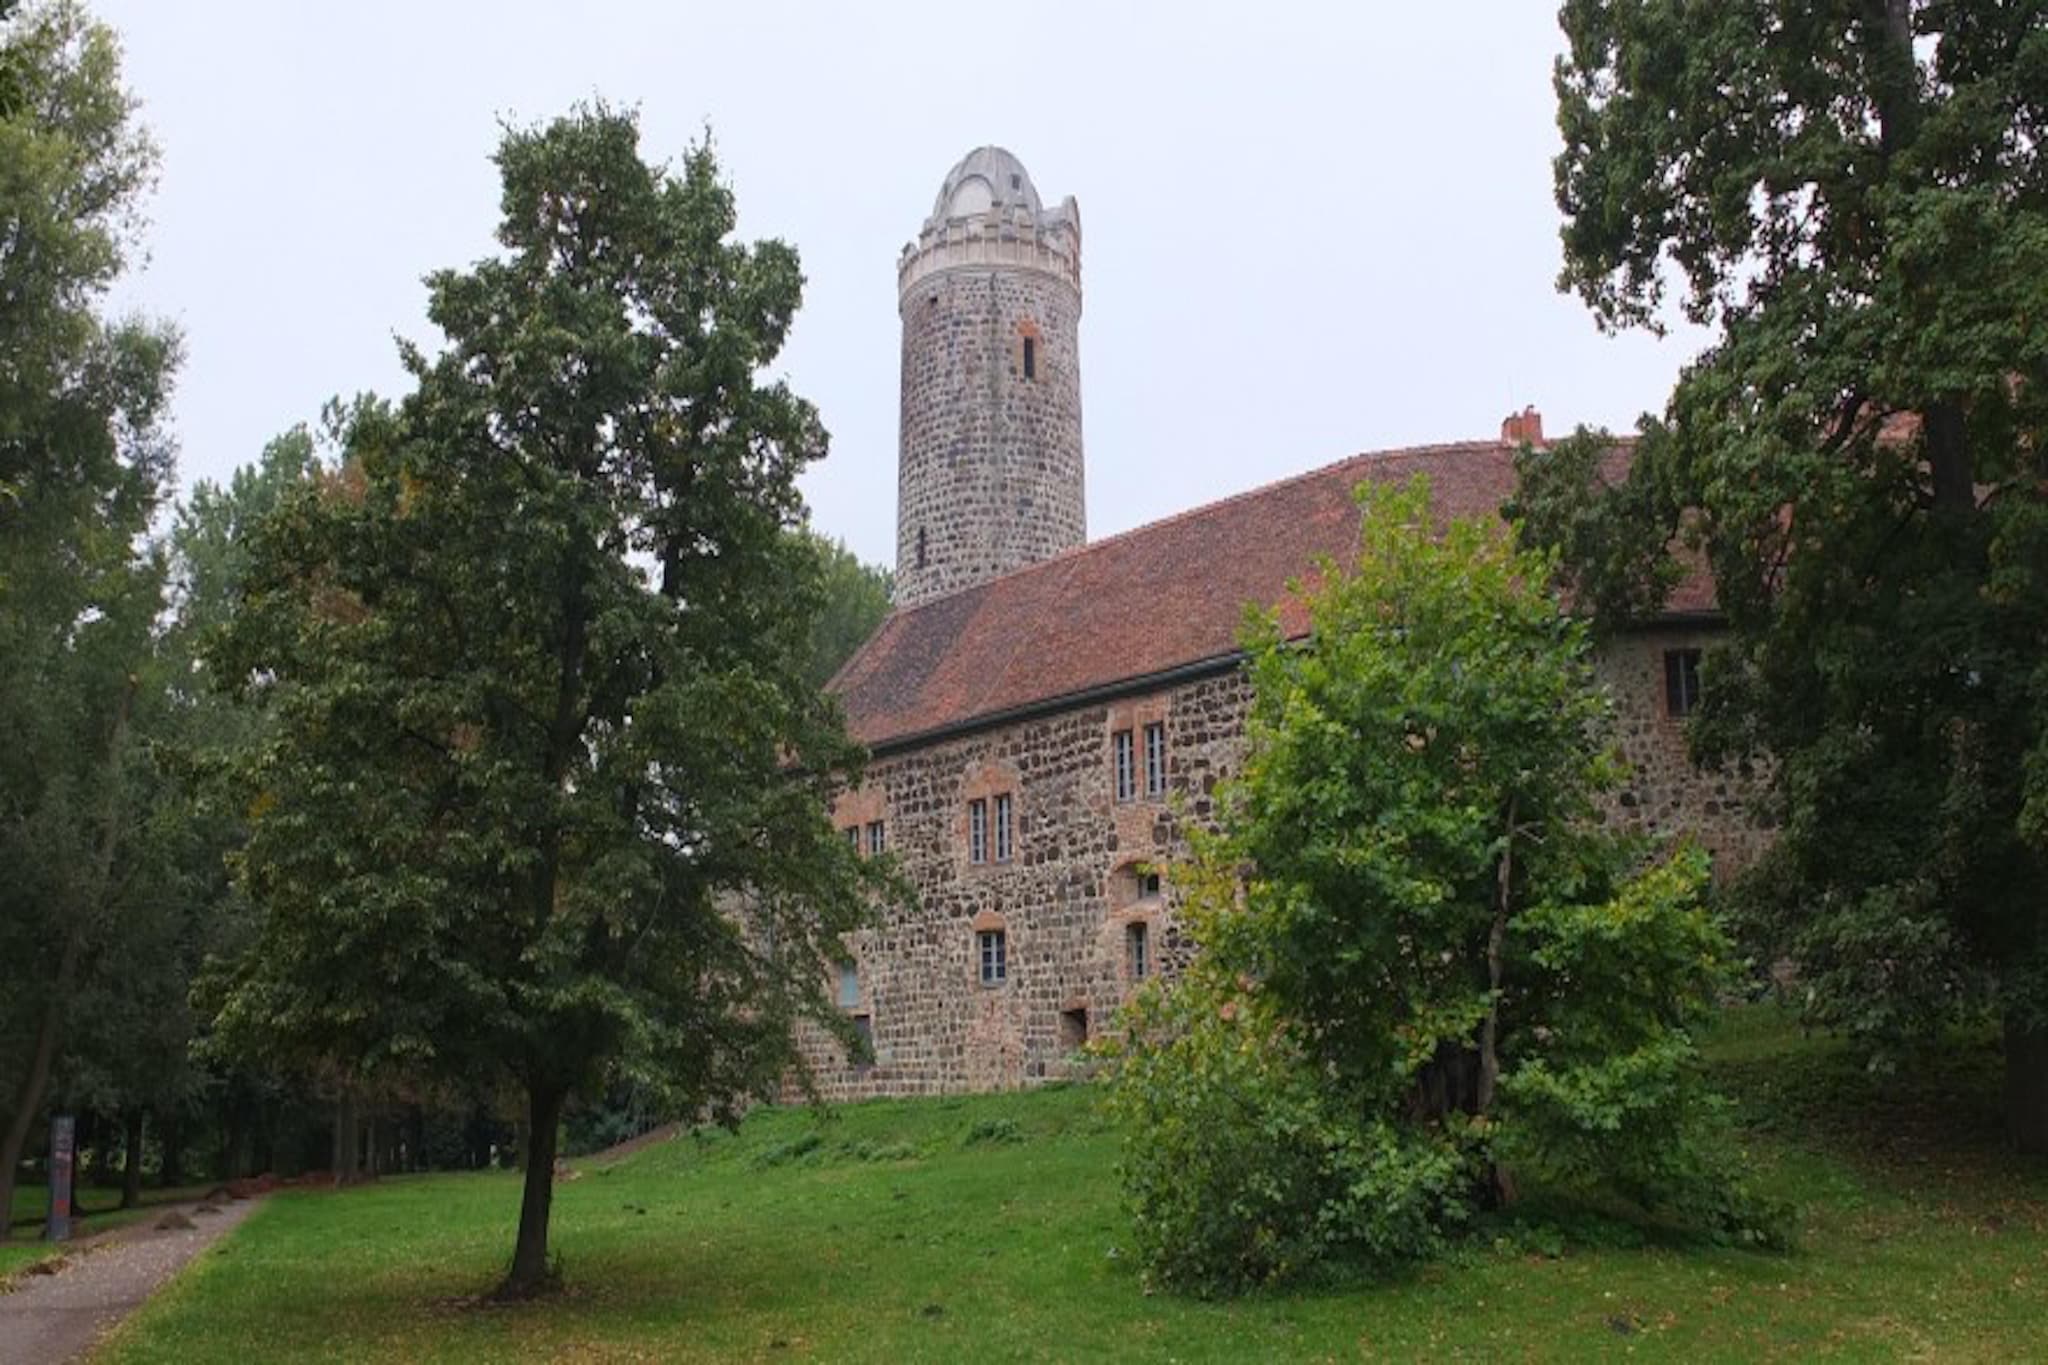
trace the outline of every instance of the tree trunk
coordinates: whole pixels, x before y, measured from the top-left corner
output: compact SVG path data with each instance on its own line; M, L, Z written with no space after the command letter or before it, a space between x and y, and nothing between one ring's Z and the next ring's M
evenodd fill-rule
M128 1110L125 1126L123 1181L120 1209L136 1208L140 1203L144 1130L144 1112L139 1106Z
M1504 846L1498 866L1494 912L1488 939L1487 962L1490 1004L1481 1030L1476 1112L1481 1115L1488 1113L1493 1102L1499 1074L1498 1033L1505 936L1511 905L1513 868L1513 842L1517 808L1517 801L1511 796L1506 810Z
M162 1159L159 1185L165 1188L172 1188L182 1183L183 1121L178 1109L172 1108L159 1115L159 1137L162 1150Z
M334 1180L337 1185L347 1185L355 1182L359 1168L360 1136L356 1102L352 1093L344 1091L336 1102L334 1122L332 1166Z
M245 1112L239 1096L231 1095L222 1110L223 1139L220 1166L220 1177L224 1182L239 1179L247 1174L245 1161L246 1131Z
M1504 844L1497 871L1494 913L1489 933L1487 951L1488 982L1491 999L1481 1031L1475 1112L1481 1116L1489 1113L1495 1097L1500 1069L1498 1039L1506 930L1512 906L1513 852L1518 802L1511 796L1506 809ZM1496 1160L1491 1165L1491 1197L1495 1208L1509 1206L1517 1199L1517 1185L1507 1166Z
M66 930L57 970L37 1026L37 1034L29 1066L16 1092L9 1125L0 1136L0 1211L11 1211L18 1167L28 1136L40 1113L88 926L110 881L120 806L122 750L138 682L132 676L124 689L109 738L107 788L93 883L74 910ZM0 1215L0 1241L5 1239L11 1219Z
M558 1129L564 1098L561 1088L529 1083L529 1131L524 1145L525 1175L518 1235L510 1271L493 1296L501 1300L530 1298L553 1287L554 1279L548 1263L547 1246Z
M2009 1013L2005 1027L2004 1049L2006 1068L2005 1094L2009 1129L2014 1142L2022 1152L2036 1156L2048 1156L2048 1028L2038 1024L2025 1026Z

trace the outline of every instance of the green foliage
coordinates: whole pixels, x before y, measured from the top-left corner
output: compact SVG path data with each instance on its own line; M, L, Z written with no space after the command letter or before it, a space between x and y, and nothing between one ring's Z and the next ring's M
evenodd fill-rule
M87 1098L115 1083L102 1041L75 1028L83 1008L106 1007L90 1019L176 1000L160 886L174 815L157 807L165 793L146 746L164 718L164 674L154 654L165 566L147 536L171 473L171 443L161 424L179 346L170 329L138 319L109 323L101 310L124 265L156 155L121 84L115 39L69 0L50 0L0 18L0 257L0 869L0 1205L52 1081Z
M794 253L779 242L731 242L736 209L705 144L673 176L641 161L634 119L601 106L503 139L502 255L431 277L430 316L448 338L441 354L404 353L417 387L395 410L363 403L345 417L340 470L292 493L252 531L242 597L211 660L273 727L245 769L250 827L239 881L261 916L250 950L235 961L218 1028L232 1047L332 1065L348 1076L509 1076L529 1093L532 1163L546 1166L564 1096L627 1083L670 1112L730 1114L801 1064L790 1035L799 1016L848 1032L825 995L826 969L889 878L838 839L825 817L831 785L861 760L806 674L821 591L794 478L826 443L811 405L758 376L780 350L802 288ZM514 1287L544 1283L545 1182L524 1211Z
M1383 1266L1434 1255L1462 1216L1473 1177L1469 1155L1442 1135L1400 1130L1382 1122L1360 1127L1356 1108L1263 1000L1244 992L1207 957L1172 987L1148 987L1122 1015L1126 1039L1105 1049L1115 1063L1108 1107L1127 1134L1119 1170L1139 1263L1162 1284L1204 1296L1233 1293L1289 1277L1340 1255Z
M862 563L843 543L810 532L805 535L818 560L825 600L812 625L809 676L814 685L822 687L868 638L890 610L893 577L887 569Z
M2037 891L2048 868L2048 691L2040 650L2048 625L2048 165L2037 131L2048 116L2048 10L2035 0L1993 5L1897 0L1817 5L1775 0L1712 7L1669 0L1570 0L1560 12L1570 46L1556 73L1564 149L1556 166L1566 259L1561 284L1579 294L1604 326L1655 326L1675 286L1690 317L1719 331L1645 430L1626 476L1598 456L1604 437L1525 455L1519 511L1534 540L1563 550L1567 583L1611 624L1660 610L1682 555L1709 567L1732 637L1707 659L1705 706L1693 738L1707 762L1769 758L1778 843L1747 884L1742 915L1761 952L1798 961L1815 1018L1853 1029L1884 1058L1959 1013L1994 1005L2043 1063L2015 1067L2012 1120L2020 1140L2048 1151L2048 905Z
M1306 598L1310 638L1285 641L1272 614L1255 619L1250 635L1253 700L1243 776L1227 792L1220 836L1196 839L1196 864L1176 877L1201 956L1179 982L1158 987L1133 1011L1115 1076L1128 1133L1127 1183L1148 1265L1168 1281L1205 1291L1241 1287L1350 1251L1382 1264L1429 1254L1484 1206L1512 1200L1520 1182L1604 1190L1759 1241L1781 1234L1769 1211L1751 1207L1718 1150L1691 1035L1724 981L1729 944L1704 899L1705 857L1686 847L1655 858L1601 830L1594 799L1612 780L1609 703L1591 675L1586 634L1544 592L1552 564L1480 522L1433 526L1424 479L1404 488L1364 485L1361 551L1355 568L1325 564Z
M1009 1144L1022 1140L1023 1133L1014 1120L1006 1118L988 1118L979 1120L970 1125L962 1140L963 1145L968 1147Z

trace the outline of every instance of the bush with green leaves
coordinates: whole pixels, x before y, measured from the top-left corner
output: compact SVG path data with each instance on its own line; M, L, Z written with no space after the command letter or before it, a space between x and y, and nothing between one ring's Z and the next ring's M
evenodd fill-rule
M1690 846L1659 850L1604 829L1597 801L1620 773L1610 751L1611 705L1592 673L1587 632L1547 595L1551 561L1519 547L1498 523L1434 524L1424 479L1403 487L1364 485L1360 559L1349 570L1327 562L1303 597L1312 629L1304 642L1284 639L1274 614L1255 615L1247 640L1254 693L1243 773L1226 790L1218 833L1194 839L1195 859L1175 874L1186 923L1201 949L1189 972L1139 998L1113 1051L1114 1107L1127 1125L1126 1186L1146 1267L1163 1281L1206 1293L1276 1278L1339 1254L1381 1263L1428 1255L1476 1213L1513 1203L1523 1185L1603 1191L1712 1235L1773 1243L1783 1221L1743 1192L1698 1070L1693 1034L1728 979L1729 942L1706 897L1707 859Z

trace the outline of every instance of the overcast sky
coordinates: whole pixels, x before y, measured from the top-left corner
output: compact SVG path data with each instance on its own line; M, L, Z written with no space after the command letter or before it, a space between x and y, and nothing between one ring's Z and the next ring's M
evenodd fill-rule
M1533 403L1554 433L1581 421L1624 429L1662 400L1697 339L1602 338L1579 303L1555 293L1558 218L1552 200L1554 7L1536 0L1441 0L1433 5L1128 3L969 5L621 2L97 0L96 10L124 36L127 78L165 154L148 240L151 263L121 299L177 321L189 347L175 407L185 480L222 477L334 393L403 392L393 333L429 342L421 276L489 252L498 196L491 153L500 121L539 122L594 94L640 108L646 156L674 160L708 123L738 198L743 235L784 237L800 250L809 286L782 369L823 412L833 451L804 481L815 524L875 562L893 559L899 329L894 266L954 160L981 143L1006 145L1024 161L1048 204L1074 194L1084 223L1083 397L1090 535L1104 535L1365 449L1491 435L1505 413Z

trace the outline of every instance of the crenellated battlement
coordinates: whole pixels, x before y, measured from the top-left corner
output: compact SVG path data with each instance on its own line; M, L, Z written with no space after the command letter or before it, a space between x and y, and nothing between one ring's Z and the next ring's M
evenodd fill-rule
M1059 278L1079 294L1081 283L1081 238L1077 206L1071 197L1050 213L1035 212L1025 205L1007 206L964 217L928 220L916 241L905 245L899 257L899 298L907 296L921 281L946 270L993 268L1032 270Z

